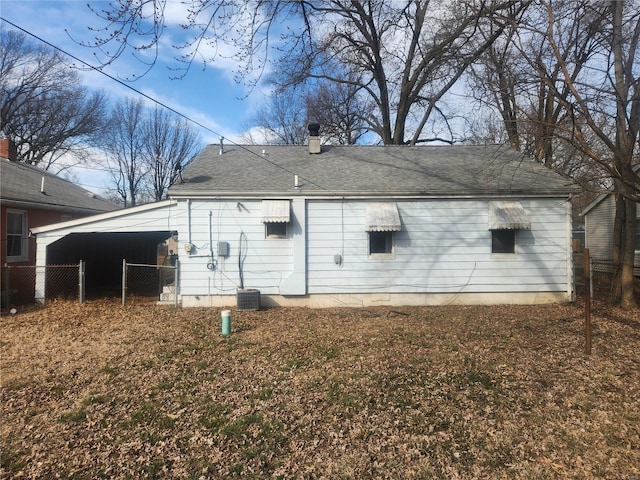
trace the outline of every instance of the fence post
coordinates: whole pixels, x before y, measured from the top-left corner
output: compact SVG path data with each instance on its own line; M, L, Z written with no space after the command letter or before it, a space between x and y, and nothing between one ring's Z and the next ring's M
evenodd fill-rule
M10 278L9 267L7 263L5 263L3 267L4 283L3 281L4 286L4 290L5 291L1 292L5 294L5 299L6 305L4 305L8 308L11 304L10 291Z
M127 271L126 273L127 268L126 259L123 259L122 264L122 304L124 307L126 299L127 283L126 285L127 279Z
M178 309L178 291L180 286L179 281L179 261L176 257L174 268L175 268L174 273L174 309Z
M593 278L590 273L593 271L593 258L589 256L589 284L590 298L592 299L594 298L593 279Z
M584 254L584 270L585 292L585 353L589 355L591 354L591 291L590 286L591 282L590 267L590 260L589 249L585 247Z
M79 262L79 303L84 305L85 301L85 263L82 259Z

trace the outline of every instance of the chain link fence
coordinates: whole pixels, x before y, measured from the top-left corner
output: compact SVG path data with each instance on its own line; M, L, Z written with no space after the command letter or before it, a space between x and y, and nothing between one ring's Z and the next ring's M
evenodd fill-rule
M36 293L41 296L38 300L50 300L56 298L84 301L84 273L83 262L79 264L38 266L17 266L5 264L2 269L1 284L1 306L4 311L11 306L33 304L36 300ZM136 297L154 298L161 303L172 304L177 308L179 302L178 263L174 256L162 265L140 264L128 263L123 259L122 282L122 305ZM591 286L591 295L594 300L606 301L610 299L612 282L616 267L612 261L590 258ZM583 253L575 253L574 258L575 290L578 296L584 295L586 286L584 279L585 258ZM636 289L640 295L640 269L636 269Z
M592 299L605 302L610 301L613 293L612 289L614 276L618 267L612 260L589 257L590 285L590 291ZM576 292L579 296L584 295L585 284L584 279L585 257L584 253L578 253L574 255L574 267ZM636 294L640 296L640 268L634 268L634 277Z
M12 306L33 304L36 300L36 292L44 292L46 299L60 298L69 300L82 299L82 264L38 266L31 265L27 266L21 265L17 266L5 264L2 269L1 304L3 310Z
M159 302L174 305L177 309L178 303L178 268L177 261L174 257L172 265L157 265L128 263L123 259L122 298L123 305L137 297L153 297Z
M612 291L613 278L615 273L616 267L612 261L593 258L591 258L591 273L592 295L594 299L601 300L606 300L610 298Z
M23 266L4 264L0 278L1 308L5 311L14 306L22 306L54 299L77 300L82 303L85 298L85 264L81 262L73 265ZM178 306L178 274L177 259L173 258L164 265L132 264L123 259L122 280L122 305L134 298L153 298L159 302Z

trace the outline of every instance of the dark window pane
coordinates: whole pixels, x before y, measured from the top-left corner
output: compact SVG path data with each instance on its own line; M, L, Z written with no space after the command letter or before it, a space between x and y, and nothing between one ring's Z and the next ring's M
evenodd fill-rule
M26 223L25 220L25 214L18 212L8 212L6 216L7 226L7 234L6 253L7 257L21 257L27 253L23 251L24 245L23 238L26 237L26 232L24 231Z
M280 223L266 223L266 233L267 237L287 237L287 223Z
M392 233L390 232L369 232L369 254L378 254L391 253L391 249L392 245L391 237Z
M515 253L515 230L492 230L492 253Z
M7 257L17 257L22 256L22 240L20 236L8 235L7 238L7 251L6 253Z
M13 213L9 212L11 213L7 213L7 234L22 235L23 225L23 214L19 213Z

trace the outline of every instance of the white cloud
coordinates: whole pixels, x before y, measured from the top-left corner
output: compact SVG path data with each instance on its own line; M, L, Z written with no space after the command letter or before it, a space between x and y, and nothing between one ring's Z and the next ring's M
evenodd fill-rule
M181 1L168 0L165 12L166 30L160 40L157 64L143 77L131 82L124 80L141 74L147 68L129 50L109 66L104 67L103 71L119 81L114 80L99 72L82 68L81 73L84 85L92 89L103 90L112 102L124 97L138 98L137 90L165 104L228 138L237 138L246 118L264 99L265 92L257 87L250 91L234 81L234 74L239 68L234 56L240 51L226 42L220 42L217 47L210 43L200 44L200 54L186 77L182 80L170 80L176 74L168 68L176 65L176 45L180 45L194 33L181 29L187 18L187 8ZM99 62L94 49L81 46L80 42L89 42L97 35L89 30L89 26L105 25L86 5L86 1L66 0L2 0L2 16L37 36L88 63L97 66ZM203 138L209 142L218 142L217 134L204 131ZM90 1L91 5L98 10L110 5L107 1ZM216 61L205 68L202 59L216 55ZM69 60L79 68L79 61ZM146 56L151 52L144 52L144 58L153 58Z

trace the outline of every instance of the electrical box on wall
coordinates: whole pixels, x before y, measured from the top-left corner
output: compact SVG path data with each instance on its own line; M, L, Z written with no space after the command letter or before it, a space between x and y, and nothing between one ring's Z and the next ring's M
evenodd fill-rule
M218 248L217 246L218 256L222 256L225 257L229 256L229 244L228 242L224 242L220 241L222 242L218 242Z

